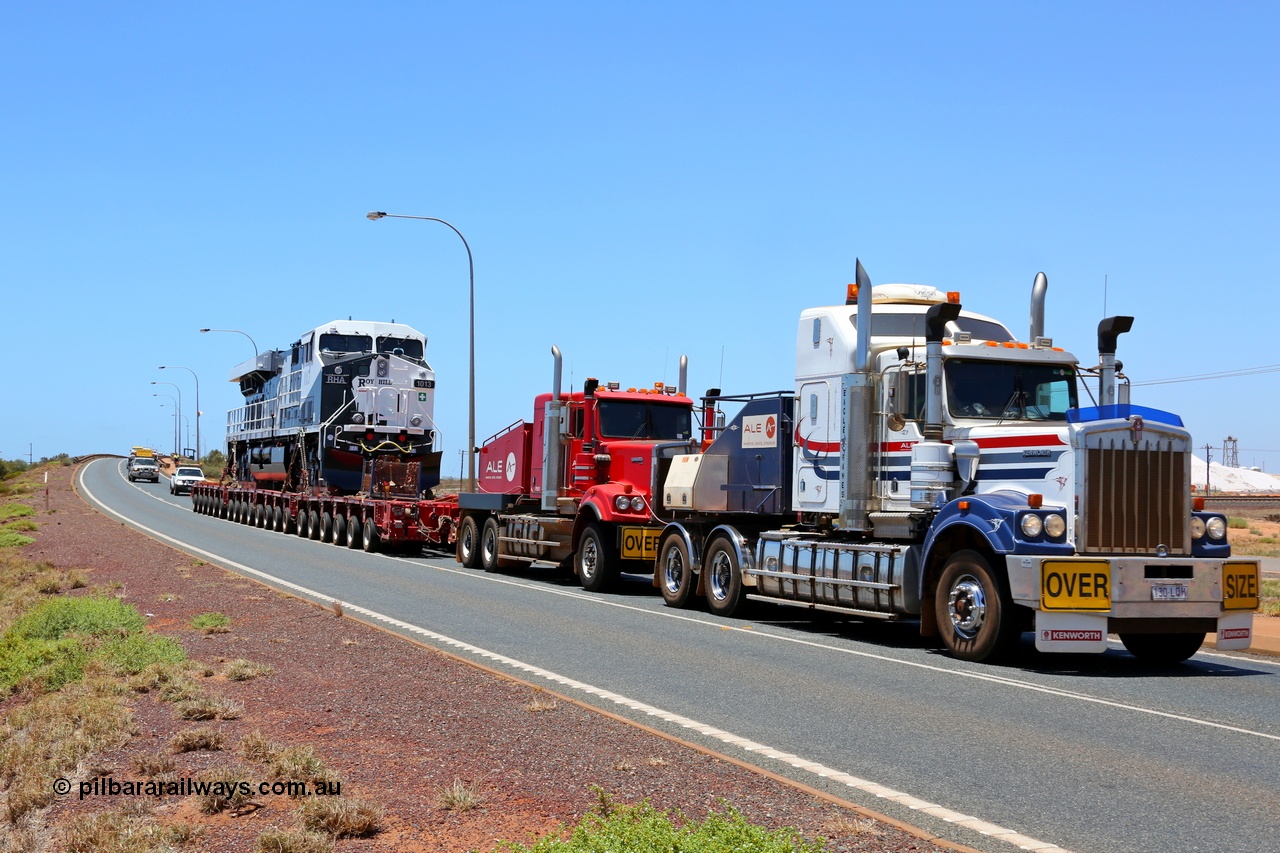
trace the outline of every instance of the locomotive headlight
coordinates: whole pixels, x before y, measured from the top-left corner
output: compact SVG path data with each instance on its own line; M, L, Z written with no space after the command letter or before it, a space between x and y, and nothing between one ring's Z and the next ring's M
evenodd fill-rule
M644 498L640 496L633 496L630 501L631 509L636 512L640 512L644 510L645 506Z
M384 378L388 375L389 363L386 358L379 358L377 361L377 365L376 369L378 378Z
M1044 520L1044 528L1046 533L1049 537L1057 539L1063 537L1066 529L1066 525L1064 517L1055 513L1046 516Z
M1022 532L1029 538L1036 538L1043 532L1043 522L1040 516L1033 513L1029 513L1022 516L1021 523Z
M625 495L618 495L615 499L615 506L620 511L627 511L630 505L630 499Z
M1190 530L1193 539L1200 539L1206 534L1206 525L1203 519L1196 517L1192 517L1190 524Z
M412 426L417 427L421 426L422 422L422 417L419 415L415 415L411 417L410 422Z
M1224 521L1220 516L1209 519L1206 525L1207 531L1210 538L1216 540L1222 540L1226 535L1226 525Z
M363 413L359 412L354 412L351 419L353 423L358 424L363 424L365 419Z

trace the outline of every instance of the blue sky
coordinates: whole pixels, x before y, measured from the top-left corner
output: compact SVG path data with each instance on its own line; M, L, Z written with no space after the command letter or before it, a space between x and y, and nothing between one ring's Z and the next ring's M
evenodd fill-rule
M219 443L226 410L239 402L227 370L253 353L241 335L197 333L199 327L243 329L265 350L336 317L405 321L428 335L449 472L466 437L467 263L461 241L439 223L364 219L368 210L446 218L465 235L476 258L478 437L531 414L533 395L550 387L550 345L559 344L576 385L589 376L636 385L675 380L679 355L689 355L691 388L745 392L791 388L796 317L804 307L839 302L859 256L874 282L915 281L961 291L966 308L999 317L1024 337L1034 273L1050 277L1046 331L1088 365L1096 364L1096 325L1105 313L1137 317L1118 354L1135 382L1280 364L1274 345L1277 217L1280 6L1275 4L1097 3L84 3L8 4L0 34L0 157L4 174L0 253L7 352L15 369L0 425L0 458L126 451L133 443L172 444L171 388L151 381L178 382L190 422L196 394L190 373L156 367L182 364L199 374L203 445ZM1199 446L1237 437L1241 463L1280 472L1280 371L1245 377L1136 387L1135 402L1182 413Z

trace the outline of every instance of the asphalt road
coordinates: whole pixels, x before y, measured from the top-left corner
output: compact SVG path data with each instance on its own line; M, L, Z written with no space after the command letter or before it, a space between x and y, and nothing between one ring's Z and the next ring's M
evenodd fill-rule
M188 497L170 497L166 482L129 484L117 459L85 464L78 485L90 501L210 561L325 600L340 600L350 612L520 676L917 825L948 839L994 852L1051 844L1070 851L1258 851L1275 849L1280 829L1280 663L1256 656L1202 652L1186 664L1164 670L1145 668L1119 647L1099 656L1037 655L1028 638L1018 658L1000 667L959 663L913 636L913 627L803 618L784 608L758 607L748 619L720 620L700 610L671 611L652 588L638 581L611 595L588 594L550 568L503 575L464 570L450 558L370 555L194 514Z

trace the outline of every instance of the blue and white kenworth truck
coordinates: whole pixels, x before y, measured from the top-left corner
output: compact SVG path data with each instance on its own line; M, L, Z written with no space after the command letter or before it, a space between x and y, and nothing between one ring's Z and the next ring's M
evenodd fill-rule
M1039 274L1032 291L1030 340L1020 343L1002 322L960 309L959 295L917 285L872 286L859 262L845 305L804 310L796 338L796 391L728 397L709 391L703 409L741 405L729 424L707 429L699 453L673 448L654 464L655 502L666 523L659 540L654 579L668 605L681 607L700 594L715 614L730 616L748 599L883 620L913 619L961 660L980 661L1006 654L1028 630L1044 652L1102 652L1113 632L1135 656L1156 662L1177 662L1192 655L1212 631L1220 649L1248 648L1259 591L1258 561L1231 558L1224 516L1206 511L1190 489L1191 438L1177 415L1132 405L1114 353L1132 317L1103 319L1098 330L1100 364L1086 369L1042 333L1047 279ZM1098 399L1083 398L1085 375L1097 378Z

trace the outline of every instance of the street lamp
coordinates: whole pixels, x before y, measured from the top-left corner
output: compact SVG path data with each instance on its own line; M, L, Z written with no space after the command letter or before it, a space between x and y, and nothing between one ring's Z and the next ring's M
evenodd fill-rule
M437 222L450 228L462 241L468 255L469 271L469 375L468 398L467 492L475 492L475 309L474 286L474 265L471 250L465 238L457 228L445 220L433 217L391 214L379 211L372 211L367 214L368 220L375 221L385 217Z
M181 411L182 407L181 400L182 396L180 387L176 383L151 381L151 385L164 384L174 387L177 394L177 401L178 411ZM178 441L179 449L181 448L180 432Z
M253 338L247 333L241 330L235 329L222 329L200 328L199 333L218 332L237 333L242 335L249 339L255 350L255 368L259 352L257 345Z
M172 401L175 407L174 416L174 445L175 449L174 453L175 463L180 454L178 449L180 446L180 435L178 415L180 410L180 403L170 394L153 393L152 397L167 397ZM163 407L163 403L159 404Z
M180 366L169 366L161 365L158 369L181 369L186 370L191 373L195 381L196 399L195 405L196 411L196 459L198 463L201 458L200 421L199 386L198 377L194 370L188 367Z

